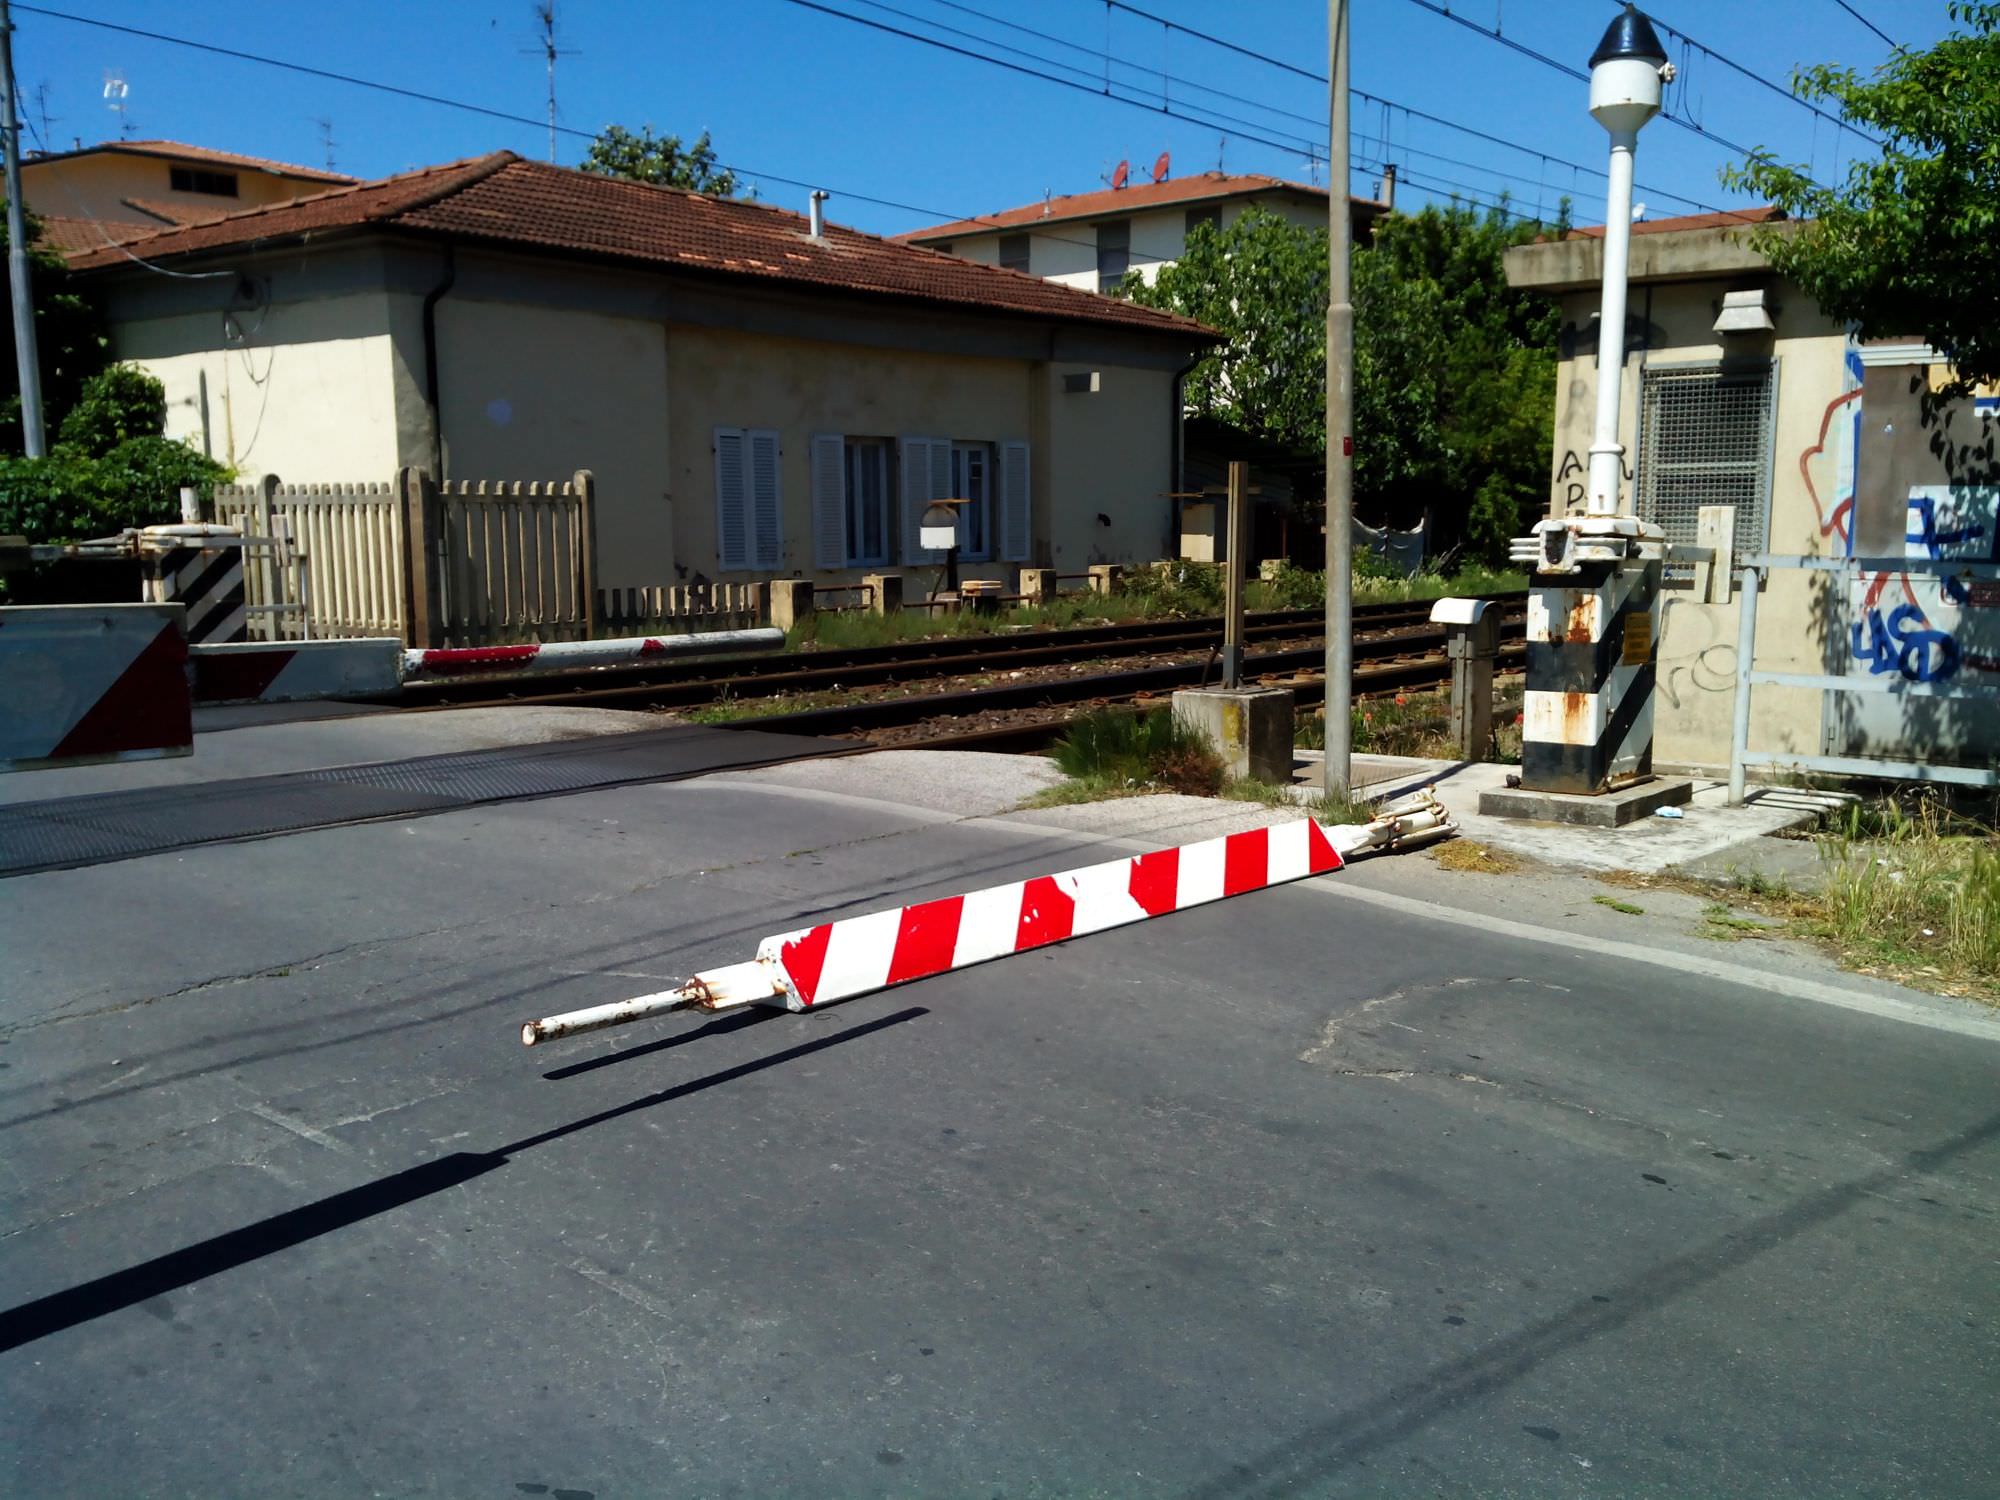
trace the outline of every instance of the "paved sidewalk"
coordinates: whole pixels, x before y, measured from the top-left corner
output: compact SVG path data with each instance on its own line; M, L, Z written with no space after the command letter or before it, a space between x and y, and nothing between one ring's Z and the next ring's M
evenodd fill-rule
M1743 807L1728 806L1726 781L1694 777L1694 796L1679 818L1647 817L1617 829L1572 826L1482 815L1478 810L1481 791L1500 788L1519 768L1497 763L1462 763L1413 757L1357 755L1352 758L1356 791L1371 798L1391 798L1431 786L1453 814L1466 837L1553 865L1590 870L1653 873L1674 869L1719 876L1753 871L1798 882L1813 875L1818 859L1808 844L1770 836L1809 826L1847 800L1837 795L1776 786L1753 788ZM1323 762L1316 752L1301 752L1294 773L1294 793L1304 802L1320 795Z

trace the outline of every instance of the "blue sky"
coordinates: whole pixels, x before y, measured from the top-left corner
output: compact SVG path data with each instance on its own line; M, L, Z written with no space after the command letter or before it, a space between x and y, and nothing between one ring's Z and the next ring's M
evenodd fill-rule
M1140 180L1164 150L1175 176L1216 167L1325 182L1307 147L1324 152L1325 86L1094 0L815 0L829 7L1102 88L1105 74L1135 98L1239 121L1199 123L1015 73L780 0L558 0L561 123L588 132L614 121L686 135L708 128L723 159L748 171L766 200L803 209L806 182L832 191L829 217L883 233L1099 187L1122 159ZM547 132L17 9L15 57L30 124L39 129L43 85L52 147L113 137L119 123L102 98L107 71L123 75L132 132L315 165L326 161L321 120L330 120L338 169L368 177L503 147L545 158ZM1406 0L1354 0L1354 85L1393 104L1356 103L1354 190L1370 193L1385 153L1405 173L1404 199L1449 196L1453 184L1488 199L1506 188L1527 212L1572 194L1579 222L1602 220L1602 179L1550 159L1601 167L1607 142L1586 112L1584 85ZM529 0L360 0L308 5L279 0L54 0L45 8L274 57L539 119L545 111L545 74ZM1796 65L1827 60L1870 71L1889 48L1834 0L1658 0L1648 12L1732 60L1782 84ZM1675 108L1736 145L1769 147L1829 179L1865 143L1697 53L1670 94ZM1326 67L1324 0L1132 0L1140 9L1318 73ZM1662 120L1643 134L1637 175L1650 217L1743 203L1716 181L1729 148ZM1454 13L1580 68L1617 7L1607 0L1451 0ZM1925 47L1949 29L1943 0L1849 0L1854 9L1902 44ZM1469 136L1394 105L1475 128L1526 151ZM557 159L573 165L586 142L564 136Z

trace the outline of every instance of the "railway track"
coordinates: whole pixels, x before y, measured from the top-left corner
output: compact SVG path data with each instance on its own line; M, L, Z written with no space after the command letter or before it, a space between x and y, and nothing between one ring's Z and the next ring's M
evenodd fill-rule
M512 682L490 679L408 685L395 702L404 710L469 706L534 705L659 709L694 708L734 699L848 690L931 679L1016 672L1116 657L1206 654L1220 646L1221 619L1211 617L910 642L886 646L776 653L767 656L599 669ZM1427 602L1363 607L1355 611L1356 643L1392 643L1406 653L1443 645L1443 631L1429 624ZM1320 639L1321 610L1264 611L1245 622L1246 644ZM1500 595L1511 614L1523 595Z

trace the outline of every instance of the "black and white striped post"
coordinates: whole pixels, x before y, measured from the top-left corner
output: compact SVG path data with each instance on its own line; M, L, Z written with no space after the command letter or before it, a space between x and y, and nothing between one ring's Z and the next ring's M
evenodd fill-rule
M1612 138L1597 367L1596 417L1586 507L1583 515L1551 517L1513 545L1515 559L1532 563L1521 785L1527 791L1597 795L1651 776L1654 678L1665 542L1663 530L1636 517L1623 487L1623 447L1618 436L1625 343L1634 159L1638 132L1660 109L1663 85L1674 71L1649 21L1629 4L1606 32L1591 59L1590 110Z
M190 644L217 644L248 639L243 534L234 528L195 523L146 527L139 533L139 553L146 566L146 597L149 602L182 604L186 607L187 635Z

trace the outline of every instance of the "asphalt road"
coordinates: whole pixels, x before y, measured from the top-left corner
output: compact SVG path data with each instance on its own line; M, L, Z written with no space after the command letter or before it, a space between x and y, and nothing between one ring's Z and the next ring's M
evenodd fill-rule
M1081 862L1078 836L736 781L639 787L223 846L0 882L0 1403L0 1491L13 1495L968 1495L1993 1495L2000 1470L1999 1044L1354 900L1378 874L1353 870L803 1015L670 1021L524 1051L520 1019L652 989L831 909L861 909Z

